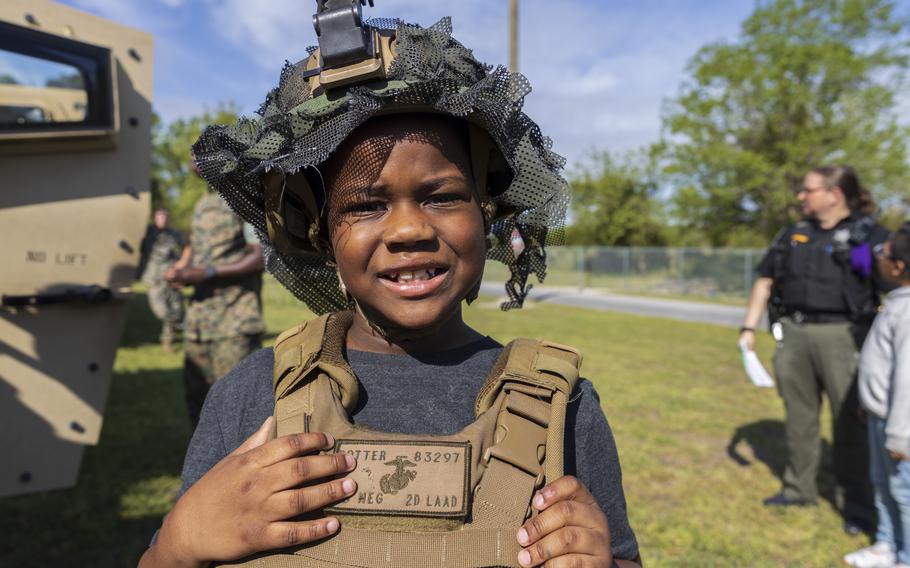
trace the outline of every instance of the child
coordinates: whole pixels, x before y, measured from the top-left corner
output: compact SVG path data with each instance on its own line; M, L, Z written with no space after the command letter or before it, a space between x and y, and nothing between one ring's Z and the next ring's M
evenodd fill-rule
M900 287L888 294L884 309L877 317L863 348L860 361L859 384L860 399L867 412L870 453L870 476L874 486L878 523L875 544L845 556L845 562L852 566L865 568L892 567L910 568L910 270L910 223L905 223L877 252L880 273L898 281Z
M520 107L528 86L522 77L484 66L452 38L448 19L427 29L403 24L379 31L384 43L394 36L396 54L386 78L328 90L312 79L318 51L306 63L287 67L261 110L262 120L206 130L193 151L208 182L262 235L269 271L321 317L282 334L274 349L255 352L212 388L187 453L181 496L139 564L143 566L200 566L256 556L255 565L346 566L536 566L545 565L637 566L639 551L627 518L616 447L592 385L582 379L572 388L579 358L572 348L546 343L514 342L505 348L469 327L462 318L461 302L477 296L486 256L509 265L509 308L522 305L530 272L543 275L547 234L561 229L569 190L558 173L561 162ZM516 258L509 238L517 228L526 247Z

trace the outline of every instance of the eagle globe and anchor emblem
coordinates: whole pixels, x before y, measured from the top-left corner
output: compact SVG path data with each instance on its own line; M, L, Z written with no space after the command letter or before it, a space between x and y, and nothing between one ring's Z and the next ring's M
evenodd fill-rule
M395 472L383 475L380 480L380 487L383 494L396 494L407 486L417 476L417 472L413 470L407 470L406 467L415 467L417 464L407 460L405 456L398 456L393 460L385 463L385 465L395 466Z

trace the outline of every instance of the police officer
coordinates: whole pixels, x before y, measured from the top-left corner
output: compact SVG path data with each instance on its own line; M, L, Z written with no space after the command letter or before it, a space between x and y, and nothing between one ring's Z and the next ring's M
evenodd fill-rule
M264 326L261 304L262 275L264 264L262 248L251 228L240 219L220 196L210 191L196 203L192 221L190 245L184 249L182 257L166 274L166 279L175 286L194 285L194 291L188 307L184 325L185 351L184 376L187 409L194 428L198 423L201 409L210 386L225 375L244 357L260 348Z
M814 169L805 176L802 188L797 193L805 219L779 233L758 267L759 276L752 289L739 340L752 349L755 331L767 304L771 310L772 328L777 344L774 362L779 391L786 407L786 437L788 453L782 491L764 500L765 506L815 505L818 496L816 476L820 459L819 416L822 390L827 396L833 416L833 463L836 482L835 501L845 518L844 530L853 534L873 526L872 494L869 486L866 435L859 412L856 379L858 352L879 306L879 293L889 287L874 268L872 247L887 240L888 232L870 218L875 206L868 191L862 188L854 171L848 166L829 166Z
M159 339L164 350L170 352L178 329L182 326L185 311L183 295L166 282L164 276L166 272L180 257L186 243L182 234L169 226L169 211L164 208L159 208L154 211L153 224L149 225L141 246L142 255L140 265L141 281L147 285L148 301L151 311L163 323Z

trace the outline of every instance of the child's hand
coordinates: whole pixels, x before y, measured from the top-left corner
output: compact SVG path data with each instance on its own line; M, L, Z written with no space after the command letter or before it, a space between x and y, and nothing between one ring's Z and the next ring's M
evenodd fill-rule
M595 499L579 480L571 476L563 476L542 488L533 498L532 505L540 513L527 521L518 534L519 543L526 548L518 556L519 563L525 567L544 565L548 567L574 566L611 567L612 559L608 521Z
M355 460L346 454L308 455L334 446L333 438L321 433L304 433L288 435L267 442L273 418L269 419L238 448L219 462L183 495L166 519L159 536L158 545L166 538L170 557L189 564L238 559L257 552L297 545L326 537L339 530L338 520L330 517L298 522L290 519L321 508L342 499L356 491L355 481L346 478L313 484L317 480L353 470Z
M895 451L893 450L889 450L890 457L895 460L910 460L910 456L906 453Z

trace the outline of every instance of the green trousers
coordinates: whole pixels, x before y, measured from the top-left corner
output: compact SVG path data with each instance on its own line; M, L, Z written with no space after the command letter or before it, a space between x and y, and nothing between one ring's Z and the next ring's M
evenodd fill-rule
M814 500L819 496L816 481L821 455L819 427L822 393L826 395L830 405L833 423L833 471L836 482L835 503L845 516L871 521L873 517L872 494L868 471L868 450L865 422L860 415L857 386L858 349L848 323L796 323L789 318L782 318L783 340L778 345L774 362L779 392L786 407L786 423L785 427L788 457L783 477L784 493L788 498Z
M171 343L175 338L176 332L182 325L185 313L184 300L181 292L172 288L162 281L157 284L150 285L148 289L148 302L151 310L157 319L163 323L159 340L163 343Z

